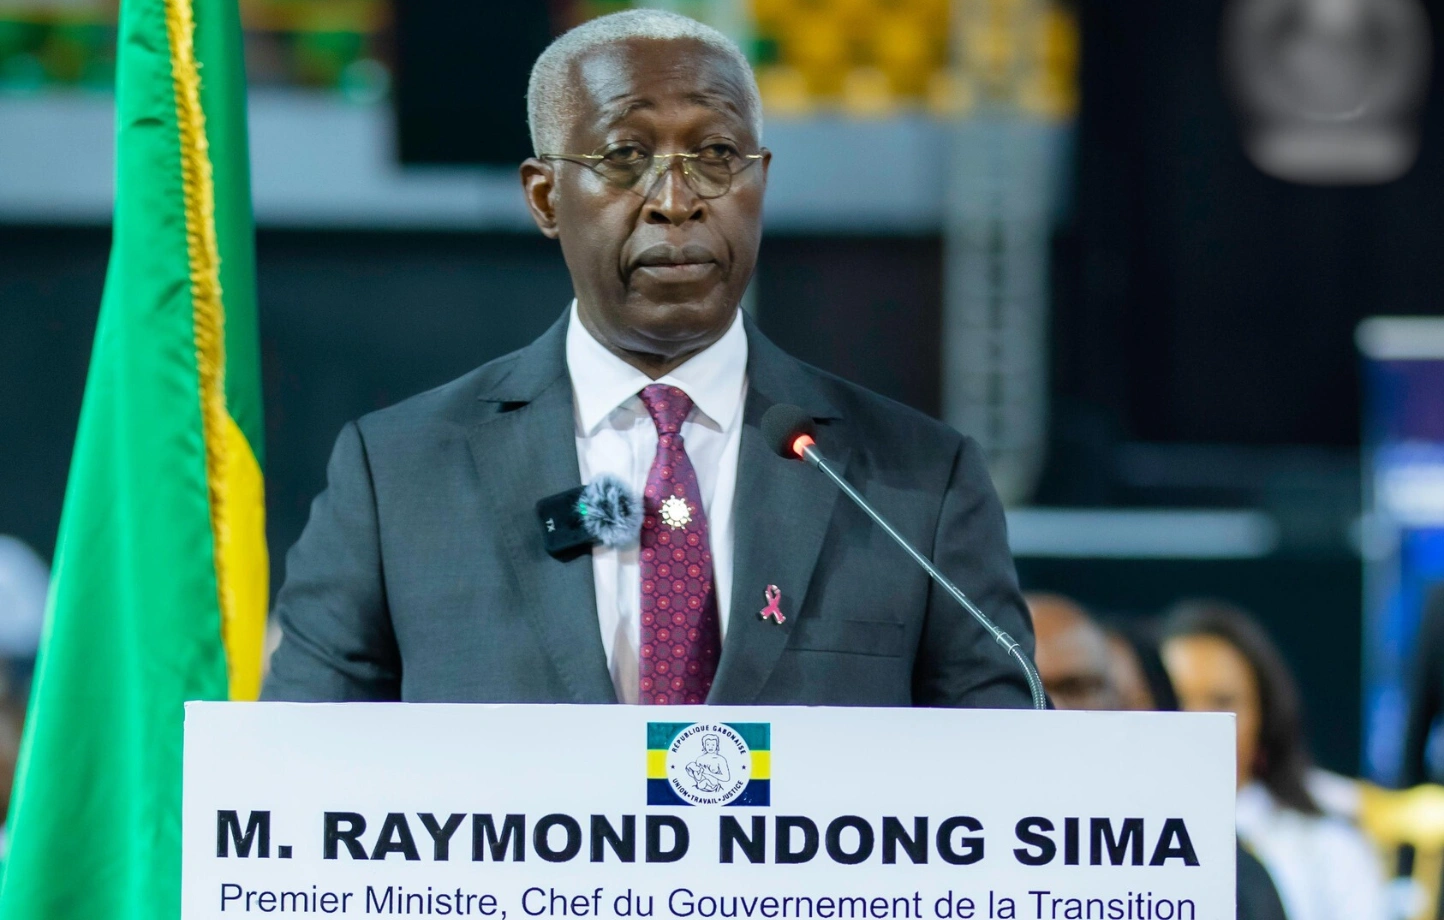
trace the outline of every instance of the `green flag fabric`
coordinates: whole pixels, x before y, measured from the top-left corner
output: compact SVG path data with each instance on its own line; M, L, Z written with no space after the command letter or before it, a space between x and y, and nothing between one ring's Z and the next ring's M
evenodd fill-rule
M0 920L145 920L179 917L183 705L186 700L254 699L259 687L267 582L260 455L261 412L241 34L236 0L125 0L120 5L116 90L117 115L116 186L112 250L66 493L47 615L9 816Z

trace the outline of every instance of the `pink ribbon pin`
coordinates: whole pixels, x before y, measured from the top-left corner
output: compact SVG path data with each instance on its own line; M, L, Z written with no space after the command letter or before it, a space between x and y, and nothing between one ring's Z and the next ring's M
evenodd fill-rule
M774 618L776 623L780 625L786 620L778 605L781 599L781 591L774 585L768 585L765 590L765 596L768 603L766 607L760 611L761 619L765 620L770 617Z

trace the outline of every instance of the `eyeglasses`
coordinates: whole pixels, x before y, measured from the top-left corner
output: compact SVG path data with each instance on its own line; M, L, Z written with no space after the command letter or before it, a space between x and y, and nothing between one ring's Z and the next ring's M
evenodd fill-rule
M655 154L632 142L615 145L593 154L540 154L539 159L569 161L588 168L613 186L630 190L645 198L649 196L658 179L670 170L674 161L680 162L684 179L695 194L702 199L713 199L725 195L731 188L734 177L765 157L766 149L756 154L742 154L729 144L710 144L694 152Z

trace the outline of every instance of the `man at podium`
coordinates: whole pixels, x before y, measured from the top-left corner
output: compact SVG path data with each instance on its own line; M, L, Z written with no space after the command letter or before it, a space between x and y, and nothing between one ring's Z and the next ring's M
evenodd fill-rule
M775 404L798 405L816 424L818 446L857 488L1031 655L1032 636L1006 542L1003 515L976 444L932 419L796 361L768 341L738 308L756 262L770 154L761 144L761 105L752 71L734 43L708 27L672 13L633 11L593 20L556 40L535 64L527 98L535 155L520 167L526 202L541 233L561 244L577 298L538 341L444 386L346 425L330 459L327 484L290 556L275 612L284 633L262 695L271 700L824 704L1028 707L1028 684L995 641L816 471L767 447L758 425ZM639 498L642 522L634 538L549 554L538 502L606 476Z

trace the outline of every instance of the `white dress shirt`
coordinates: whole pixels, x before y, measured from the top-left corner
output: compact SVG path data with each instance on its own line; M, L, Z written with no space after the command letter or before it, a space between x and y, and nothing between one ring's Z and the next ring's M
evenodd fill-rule
M1387 920L1389 915L1387 895L1380 858L1361 831L1345 819L1331 815L1309 815L1281 806L1263 784L1254 781L1239 790L1236 808L1237 836L1268 870L1289 920Z
M731 601L734 523L733 513L745 392L748 343L739 312L723 338L655 382L606 349L581 323L573 300L566 340L566 357L573 390L576 423L575 434L582 484L602 474L614 474L641 496L658 447L657 427L637 394L653 383L673 385L687 394L695 405L681 429L684 447L696 471L711 543L714 586L724 643ZM640 570L637 545L619 549L595 546L592 552L596 601L602 641L618 702L636 704L639 698Z

